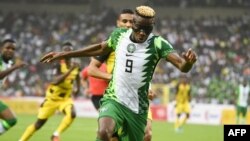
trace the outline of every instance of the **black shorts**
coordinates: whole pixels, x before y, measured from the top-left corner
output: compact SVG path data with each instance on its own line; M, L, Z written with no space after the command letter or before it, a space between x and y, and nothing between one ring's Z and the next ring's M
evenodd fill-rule
M100 101L103 96L104 95L92 95L91 100L93 104L97 111L99 109L100 105Z

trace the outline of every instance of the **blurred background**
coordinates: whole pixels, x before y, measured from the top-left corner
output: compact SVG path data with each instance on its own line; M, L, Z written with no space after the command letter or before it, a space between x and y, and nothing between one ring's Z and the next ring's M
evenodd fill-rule
M124 8L129 8L133 9L139 5L149 5L155 9L157 20L154 32L162 36L168 40L179 53L191 47L197 52L199 58L196 64L190 73L188 73L188 77L192 86L192 100L195 104L216 105L229 105L229 111L225 116L232 115L232 106L234 103L236 86L244 79L250 80L250 0L152 0L148 1L144 0L128 0L124 1L112 0L0 0L0 40L12 37L17 41L18 47L17 56L26 61L30 64L28 68L20 70L12 74L8 78L10 87L0 90L1 98L7 101L21 113L28 112L19 108L14 104L10 102L10 98L35 97L43 97L47 85L51 78L51 71L50 66L39 63L39 58L45 53L51 51L60 51L62 43L66 41L72 41L76 50L87 45L105 40L115 27L116 20L118 12ZM157 109L169 109L168 106L173 100L178 80L181 73L170 64L164 60L158 63L152 82L154 91L157 93L157 97L153 100L154 117L161 120L170 119L171 114L170 110L158 112ZM82 68L90 63L88 58L81 58L81 64ZM211 115L217 117L216 124L220 124L223 111L218 115ZM79 97L80 100L85 99L82 93ZM227 119L225 122L232 122L232 119ZM195 116L204 116L200 113Z
M175 118L173 102L179 77L183 75L169 63L163 60L158 64L152 81L153 91L158 95L152 102L151 108L153 113L153 119L156 121L167 121L171 124L165 124L154 122L153 129L154 132L153 137L153 141L165 141L166 138L177 141L181 141L189 139L193 141L221 141L223 137L222 129L221 125L228 123L235 123L235 113L234 104L236 97L235 91L237 86L243 79L250 80L250 0L0 0L0 41L9 38L14 38L17 42L17 59L21 59L25 61L30 65L27 68L18 70L8 77L8 85L4 88L0 89L0 99L6 102L17 114L20 122L12 129L0 139L1 140L17 140L26 127L30 122L31 119L35 119L35 115L40 104L44 97L46 88L51 79L51 75L52 69L50 65L38 63L40 58L44 53L52 51L61 51L61 45L66 41L71 41L76 49L105 40L116 26L116 18L121 9L126 8L134 9L138 5L149 5L155 9L157 21L153 32L162 36L168 40L179 53L190 47L197 52L198 56L197 62L191 71L187 75L189 81L192 87L192 111L188 123L195 123L204 124L207 126L201 126L187 125L187 130L181 138L172 132L173 127L171 123ZM84 119L79 119L64 136L65 140L82 140L86 141L95 139L96 123L95 119L90 120ZM97 117L97 113L93 107L92 103L84 94L84 90L82 87L80 95L74 100L79 117ZM47 126L45 126L40 135L34 136L35 141L46 140L44 137L50 136L51 126L59 120L56 118ZM89 58L80 58L81 67L83 68L89 64ZM72 134L81 131L79 132L89 135L89 139L81 134ZM250 113L248 112L247 122L250 123ZM82 128L87 125L88 129ZM211 124L216 126L210 127Z
M151 6L157 11L157 20L156 27L154 32L161 35L165 38L180 52L191 47L198 53L199 59L196 65L189 75L194 88L192 93L193 97L197 102L208 103L232 103L235 85L244 78L250 78L250 17L249 13L250 1L246 0L158 0L148 1L138 0L134 1L100 0L1 0L0 7L0 40L12 37L18 42L18 56L26 61L30 64L29 68L20 71L13 74L9 77L9 82L13 86L2 92L1 96L43 96L45 87L51 76L50 71L47 66L38 62L40 56L46 52L53 51L61 51L60 45L66 41L72 41L76 49L104 40L115 27L117 12L123 8L130 8L134 9L137 5L146 4ZM158 64L153 80L153 84L163 84L167 86L171 93L173 86L181 73L169 64L164 61ZM84 57L81 61L82 66L86 66L90 61ZM156 103L166 104L169 100L161 101L155 99ZM164 93L159 89L160 96Z

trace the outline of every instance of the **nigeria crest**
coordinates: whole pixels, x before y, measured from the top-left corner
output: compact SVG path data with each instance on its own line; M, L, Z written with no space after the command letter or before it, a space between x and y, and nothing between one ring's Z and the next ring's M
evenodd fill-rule
M136 46L135 45L131 43L132 44L128 44L127 49L127 50L129 53L133 53L136 49Z

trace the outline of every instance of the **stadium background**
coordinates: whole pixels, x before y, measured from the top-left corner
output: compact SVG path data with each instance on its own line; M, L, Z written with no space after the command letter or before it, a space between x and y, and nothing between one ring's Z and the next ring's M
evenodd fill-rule
M26 69L23 69L12 74L8 78L10 88L4 88L0 90L0 98L6 102L21 118L27 115L34 116L42 99L45 90L51 77L51 71L49 65L40 64L38 61L42 54L54 50L59 51L61 43L67 40L72 41L76 49L105 39L115 26L115 20L118 11L123 8L133 8L138 5L145 4L152 6L157 11L157 24L154 32L159 34L168 39L179 52L180 52L191 46L198 53L199 59L193 69L189 74L192 85L193 109L189 123L201 125L198 130L204 126L209 125L214 125L217 130L222 124L234 123L235 113L233 104L235 99L235 87L244 78L250 79L250 2L247 0L153 0L149 1L143 0L129 0L125 1L109 0L0 0L0 40L11 37L17 40L18 46L18 55L31 65ZM153 78L153 89L159 95L153 101L152 105L154 120L168 124L172 122L174 118L172 101L175 93L175 88L178 78L181 74L173 67L163 61L159 63ZM84 97L82 93L76 100L77 109L79 117L84 118L92 118L98 116L89 100ZM80 60L82 67L86 66L89 60L87 57ZM18 125L11 130L26 128ZM250 123L250 114L248 113L248 123ZM164 141L160 137L158 141ZM31 119L28 123L34 122Z

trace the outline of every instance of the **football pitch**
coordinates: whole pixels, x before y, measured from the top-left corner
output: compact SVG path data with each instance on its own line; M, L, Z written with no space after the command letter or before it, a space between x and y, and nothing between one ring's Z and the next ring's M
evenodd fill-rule
M189 124L185 125L184 129L182 133L176 133L173 129L173 123L169 123L162 121L153 121L153 141L223 141L223 126L205 125ZM95 141L95 135L97 128L97 124L96 119L92 118L80 118L78 117L68 129L63 133L61 137L61 141ZM17 125L10 130L4 134L0 136L0 141L18 141L19 138L24 131L27 126L32 123L37 119L35 115L18 115L18 121ZM55 115L49 119L47 123L37 132L33 135L30 141L50 141L50 137L62 118L62 115Z

